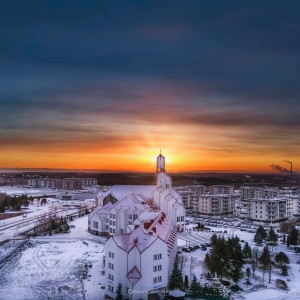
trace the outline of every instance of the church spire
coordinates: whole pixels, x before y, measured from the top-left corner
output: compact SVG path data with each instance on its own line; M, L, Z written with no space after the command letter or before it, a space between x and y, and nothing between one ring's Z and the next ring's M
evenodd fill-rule
M160 153L158 157L157 158L157 165L156 167L157 173L164 172L165 172L165 157L161 154L161 150L160 149Z

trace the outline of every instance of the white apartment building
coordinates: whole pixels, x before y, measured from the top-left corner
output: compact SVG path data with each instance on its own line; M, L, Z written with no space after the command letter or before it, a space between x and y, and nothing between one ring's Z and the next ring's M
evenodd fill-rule
M202 216L208 216L216 218L230 217L234 215L234 211L235 205L234 200L235 198L231 195L227 194L227 195L223 194L221 195L203 194L205 195L198 196L196 201L194 203L193 211L198 213Z
M234 187L229 185L210 185L208 189L210 194L218 194L233 195L234 193Z
M261 225L268 224L274 226L279 225L279 223L284 221L288 219L288 200L281 198L254 198L247 200L249 204L249 219L255 224Z
M29 178L27 182L28 186L33 187L45 188L54 189L58 189L73 190L80 189L86 187L92 187L97 185L97 179L93 178L65 178L61 179L49 178Z
M176 240L177 226L168 219L165 213L161 212L144 212L137 218L133 224L128 226L128 232L120 235L112 235L107 241L105 247L105 270L106 282L105 291L108 296L114 299L116 298L116 290L120 282L122 285L122 295L132 300L146 299L157 290L162 291L167 289L170 274L172 271L176 256L177 248Z
M208 193L207 192L207 187L204 185L193 185L189 186L185 186L177 187L174 189L181 195L183 204L187 208L193 208L195 200L196 202L197 200L197 196Z
M240 194L242 199L257 198L262 198L266 197L273 198L279 196L279 191L278 189L268 188L256 187L252 187L242 186L240 189Z

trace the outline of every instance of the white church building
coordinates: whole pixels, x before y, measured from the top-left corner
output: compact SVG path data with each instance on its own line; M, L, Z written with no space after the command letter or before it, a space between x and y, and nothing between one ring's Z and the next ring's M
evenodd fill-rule
M185 208L182 201L181 195L174 190L172 184L172 180L170 176L166 171L165 166L165 157L160 154L157 158L157 185L116 185L112 187L104 193L97 195L97 207L90 213L88 220L88 228L91 233L108 236L118 234L122 234L127 232L127 226L132 224L137 217L142 213L146 211L161 211L165 213L169 220L177 226L178 231L184 231L185 221Z
M176 257L177 247L176 237L177 227L167 218L165 213L161 212L147 212L145 211L135 220L133 224L128 226L129 233L111 236L106 242L105 249L105 270L106 282L105 291L108 298L116 299L116 291L120 282L122 285L122 295L126 298L133 300L137 300L141 299L146 300L151 298L155 299L157 294L167 291L169 277L172 271Z
M171 177L165 170L165 158L160 154L157 158L157 165L156 172L157 180L156 185L115 185L105 192L97 196L97 207L89 214L88 225L89 231L95 234L108 236L105 246L105 272L106 280L105 293L110 299L115 299L118 285L122 283L122 295L132 300L151 299L160 292L167 290L169 278L173 268L176 256L177 248L176 235L178 231L184 231L185 223L185 209L180 195L173 189Z

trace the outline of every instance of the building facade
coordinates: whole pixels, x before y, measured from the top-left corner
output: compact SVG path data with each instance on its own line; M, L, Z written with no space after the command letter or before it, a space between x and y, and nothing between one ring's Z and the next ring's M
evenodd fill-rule
M65 178L61 179L47 178L31 178L27 180L27 185L31 187L42 188L56 189L73 190L81 189L83 188L96 186L97 184L97 179L93 178Z
M122 283L122 295L132 300L146 299L150 296L163 291L167 291L169 276L172 271L176 256L177 249L176 240L177 226L172 223L163 212L144 212L136 219L132 225L128 226L128 232L120 235L112 235L107 241L105 247L105 274L107 283L105 289L106 295L113 299L116 299L116 291L119 284Z

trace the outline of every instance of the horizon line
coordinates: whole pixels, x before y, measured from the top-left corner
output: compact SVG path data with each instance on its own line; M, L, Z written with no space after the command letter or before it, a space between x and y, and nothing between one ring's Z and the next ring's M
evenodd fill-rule
M57 168L26 168L22 167L6 168L1 168L0 166L0 172L11 172L15 171L22 172L32 172L36 171L45 172L84 172L84 173L88 172L92 172L115 173L145 173L147 174L152 173L156 174L154 169L153 172L149 171L122 170L118 170L96 169L79 169ZM174 170L169 170L169 173L183 173L187 174L194 173L246 173L273 174L290 175L287 173L282 173L274 171L268 171L250 170L252 171L246 170L189 170L176 171Z

